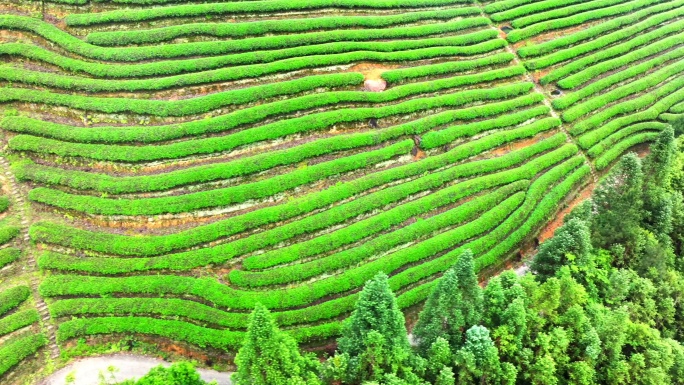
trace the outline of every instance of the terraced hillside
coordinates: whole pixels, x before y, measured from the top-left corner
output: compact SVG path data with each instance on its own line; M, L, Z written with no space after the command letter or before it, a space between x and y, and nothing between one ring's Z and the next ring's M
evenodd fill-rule
M363 283L381 270L387 273L404 309L424 300L433 282L466 248L475 252L478 269L495 270L552 218L567 198L628 148L649 140L677 114L684 112L680 56L684 1L641 0L506 0L482 4L465 0L252 0L205 4L164 0L64 0L56 3L25 1L1 3L0 44L3 119L0 123L7 146L5 154L29 204L21 209L30 224L29 260L35 257L42 273L38 300L46 299L50 313L44 333L63 347L76 338L134 333L217 352L234 351L240 343L248 313L258 301L274 311L279 323L300 341L316 345L337 334Z

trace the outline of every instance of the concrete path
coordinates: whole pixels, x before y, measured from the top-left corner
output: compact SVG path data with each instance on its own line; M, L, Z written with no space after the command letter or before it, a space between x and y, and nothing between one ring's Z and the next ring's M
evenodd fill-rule
M39 383L39 385L63 385L67 384L66 379L71 372L75 375L75 381L70 385L100 385L100 378L99 374L102 373L109 384L118 382L128 379L139 378L145 374L152 368L159 365L170 366L170 363L160 359L128 354L116 354L105 356L84 358L74 362L54 373ZM225 372L221 372L205 369L197 369L204 381L215 381L220 385L231 385L230 377L233 373ZM114 374L113 379L107 369L112 366L118 369Z

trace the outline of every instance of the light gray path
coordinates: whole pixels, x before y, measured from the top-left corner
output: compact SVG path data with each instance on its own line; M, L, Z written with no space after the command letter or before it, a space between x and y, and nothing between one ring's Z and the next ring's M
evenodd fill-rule
M74 362L54 373L39 383L41 385L65 385L67 376L73 372L75 376L75 381L72 385L98 385L100 381L99 373L102 372L109 383L113 383L122 381L126 379L138 378L144 375L152 368L159 365L169 366L171 364L160 359L128 354L117 354L105 356L84 358ZM204 369L197 369L203 380L208 381L214 380L220 385L230 385L230 375L233 373ZM110 381L110 374L107 369L110 365L119 370L114 375L114 379Z

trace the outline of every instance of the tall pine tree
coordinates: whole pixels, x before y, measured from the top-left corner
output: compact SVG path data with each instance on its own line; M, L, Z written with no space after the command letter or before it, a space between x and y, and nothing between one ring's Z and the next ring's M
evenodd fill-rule
M317 374L318 363L314 359L301 356L296 343L290 336L280 331L268 310L262 304L257 304L251 315L247 333L244 342L235 359L238 370L232 378L236 385L316 385L320 384Z
M541 282L545 281L549 278L553 277L558 269L563 266L569 264L568 256L572 256L579 259L586 258L592 250L591 241L591 234L588 225L582 220L575 218L564 224L556 230L553 237L543 243L534 258L531 265L531 270L537 275Z
M401 371L407 369L406 365L411 352L403 315L396 303L396 299L389 286L387 274L379 273L371 280L366 283L359 297L352 314L345 322L338 344L338 352L349 357L349 381L361 383L365 381L378 381L386 375L395 375Z
M426 353L434 341L441 337L448 341L453 351L461 346L465 330L479 322L481 318L483 297L482 291L478 284L477 277L474 270L472 253L468 250L461 255L453 268L447 271L434 288L427 300L425 306L413 331L418 343L421 353Z

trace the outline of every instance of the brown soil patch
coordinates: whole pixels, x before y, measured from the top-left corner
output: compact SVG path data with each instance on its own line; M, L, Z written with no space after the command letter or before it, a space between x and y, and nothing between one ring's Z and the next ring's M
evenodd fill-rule
M401 66L397 64L364 63L360 63L349 68L348 72L361 72L364 76L365 80L382 80L381 74L389 70L398 68Z
M490 154L494 157L498 157L530 146L539 142L556 133L555 129L536 135L535 136L527 139L518 140L501 146L490 151Z
M556 229L562 225L564 217L577 205L590 197L596 185L592 182L579 191L569 204L556 215L556 217L543 228L538 237L539 244L552 237Z

